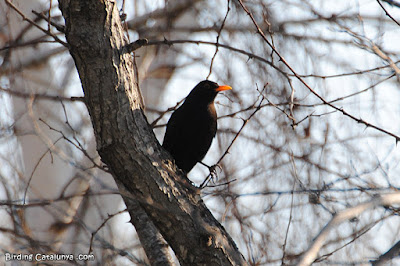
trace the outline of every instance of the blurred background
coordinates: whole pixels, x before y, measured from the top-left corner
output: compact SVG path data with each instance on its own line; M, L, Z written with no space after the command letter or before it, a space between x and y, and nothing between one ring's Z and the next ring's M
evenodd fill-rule
M280 1L261 0L243 1L268 40L295 71L325 102L313 94L288 68L260 35L255 25L237 1L222 0L212 1L197 0L157 1L117 1L130 42L144 37L155 44L140 48L133 53L136 64L137 81L145 101L147 118L161 143L171 113L198 82L207 78L218 83L232 86L234 90L218 94L216 104L219 117L218 133L203 163L214 165L223 156L217 176L202 191L202 197L214 215L226 228L251 265L291 264L306 250L316 236L336 213L371 199L375 195L398 191L400 184L399 148L395 138L400 135L400 45L400 1L304 1L300 0ZM145 265L147 260L112 177L105 172L97 152L89 115L81 98L83 93L74 63L67 49L54 39L66 40L61 30L64 23L57 1L0 0L0 253L84 254L93 253L97 259L92 264ZM322 265L364 264L379 257L399 241L400 225L397 208L379 207L345 222L333 229L320 252L317 261ZM200 185L210 172L199 163L188 176L195 184ZM340 109L362 121L344 115ZM378 128L366 127L369 123ZM22 15L32 21L24 21Z

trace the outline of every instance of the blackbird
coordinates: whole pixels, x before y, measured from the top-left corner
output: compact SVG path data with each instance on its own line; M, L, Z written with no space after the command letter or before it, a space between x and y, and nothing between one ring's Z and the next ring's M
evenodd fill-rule
M186 173L189 173L194 166L203 159L210 147L217 130L217 116L214 104L214 100L219 91L231 90L232 88L226 85L220 86L215 82L204 80L194 87L185 100L185 101L171 116L168 122L162 146L171 154L175 161L176 165Z

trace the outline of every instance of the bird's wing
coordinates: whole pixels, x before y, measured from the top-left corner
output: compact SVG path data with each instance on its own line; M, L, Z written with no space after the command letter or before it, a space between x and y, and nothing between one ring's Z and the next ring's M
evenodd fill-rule
M174 143L172 140L176 138L176 136L180 136L180 129L178 126L178 121L177 117L179 117L179 113L183 112L182 111L179 107L171 116L168 122L165 135L164 136L163 144L162 145L165 149L169 151L173 150Z

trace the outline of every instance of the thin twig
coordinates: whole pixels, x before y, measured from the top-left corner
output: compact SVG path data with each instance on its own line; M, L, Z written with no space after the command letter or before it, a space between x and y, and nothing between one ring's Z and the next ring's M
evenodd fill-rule
M344 73L329 75L319 75L313 74L303 75L299 75L300 77L305 78L309 78L309 77L325 79L342 77L355 75L359 75L363 74L380 70L391 67L391 64L387 64L387 65L377 67L369 69L357 71L352 72ZM400 60L399 60L393 63L397 64L400 63ZM290 76L295 76L292 74L287 74Z
M34 167L31 174L28 179L24 192L23 196L23 200L22 204L24 205L26 204L26 200L27 192L30 186L30 184L37 169L41 162L47 154L48 153L52 154L52 147L48 147L45 152L42 154L37 162ZM64 138L60 137L58 139L54 141L53 146L57 144L57 142Z
M105 169L100 165L95 162L95 161L82 146L75 136L73 137L74 139L78 144L77 144L66 136L61 130L56 129L51 126L45 121L41 118L39 118L39 121L46 125L49 129L58 133L62 136L63 139L72 145L77 149L81 151L87 159L88 158L92 163L94 165L92 166L109 173L110 172L106 169ZM75 132L72 128L71 126L70 129L74 132ZM51 147L52 148L54 147L54 143Z
M230 5L229 7L230 1L231 0L227 0L227 11L224 18L222 23L217 33L216 42L216 49L214 54L211 60L209 73L206 78L206 79L210 79L209 78L212 73L212 70L214 62L214 61L219 50L219 41L220 35L224 26L228 15L230 10Z
M66 47L68 48L69 46L69 44L65 42L60 39L49 30L47 30L43 28L32 20L28 18L12 3L8 0L5 0L6 4L12 8L14 10L21 16L24 21L26 21L34 26L48 35L54 38L54 40Z
M390 14L385 8L380 1L381 0L377 0L378 3L384 11L387 16L399 26L400 26L400 24L395 18L390 15Z
M283 244L282 248L283 252L282 257L282 261L281 265L285 265L284 262L286 255L286 250L287 240L289 233L289 231L293 217L294 199L294 195L292 192L291 199L291 203L289 215L289 219L286 230L285 235L284 243ZM295 182L293 182L293 189L291 190L294 190L295 186Z
M382 1L387 3L393 6L399 7L400 9L400 3L396 1L392 0L382 0Z
M91 237L90 242L88 254L91 254L93 250L93 248L92 248L95 235L97 234L100 229L104 227L107 222L114 217L127 211L127 208L116 213L110 215L110 213L108 216L96 230L91 233Z
M20 98L25 98L27 99L34 96L35 100L45 100L64 101L68 101L73 102L75 101L80 102L84 102L84 97L71 97L55 96L43 94L32 93L28 93L17 91L6 89L2 87L0 87L0 91L7 93Z
M292 119L292 125L291 125L293 130L295 129L297 122L296 124L296 120L294 116L294 108L295 104L294 103L294 98L295 90L293 86L290 78L288 78L288 82L291 88L291 91L289 105L289 110L290 116Z
M217 165L220 163L229 152L234 143L237 139L246 125L255 114L260 110L264 99L265 99L261 92L260 91L260 95L262 98L258 106L257 107L251 114L247 119L243 120L243 123L241 127L233 139L230 144L227 148L224 153L220 158L216 164ZM204 180L201 184L200 187L200 189L204 188L208 183L212 174L210 173Z
M32 10L32 13L39 17L39 18L47 20L49 24L56 28L59 31L63 33L65 33L65 27L62 25L60 25L56 23L51 20L50 16L48 17L45 16L44 12L42 12L40 13L34 10Z
M249 60L251 59L255 59L265 63L269 65L284 75L287 75L287 73L280 69L271 62L266 59L262 57L246 51L241 49L236 48L229 45L219 43L218 46L225 49L229 50L248 56ZM144 46L155 45L166 45L170 46L174 44L183 44L188 43L195 44L200 45L198 44L211 45L216 46L217 44L218 43L206 41L182 39L180 40L169 40L165 39L161 41L149 41L147 45Z
M343 115L348 117L356 122L375 129L394 138L396 142L400 141L400 137L395 134L384 129L374 125L366 121L361 118L358 118L344 110L344 109L336 106L332 104L326 100L307 84L297 73L286 60L269 41L255 20L252 14L243 3L242 0L238 0L243 9L248 15L257 29L257 32L274 52L278 56L280 60L292 73L306 88L326 105L342 113Z
M164 111L160 113L160 116L153 121L150 125L152 128L158 127L157 124L158 121L162 119L165 114L172 111L175 111L180 104L186 99L184 97L183 99L176 103L177 104L173 107L171 107Z

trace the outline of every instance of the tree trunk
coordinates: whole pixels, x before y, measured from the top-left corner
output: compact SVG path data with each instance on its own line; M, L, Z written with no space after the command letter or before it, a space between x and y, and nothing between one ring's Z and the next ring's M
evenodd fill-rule
M162 149L144 115L140 91L135 82L134 69L131 55L125 52L124 46L128 44L126 40L115 1L83 0L58 0L66 23L66 36L71 54L78 70L85 96L85 100L92 121L97 144L97 149L103 161L109 168L118 186L132 218L136 215L131 201L137 201L150 219L174 251L181 265L246 265L245 261L231 238L220 224L212 215L201 199L198 190L192 186L171 161L169 154Z

